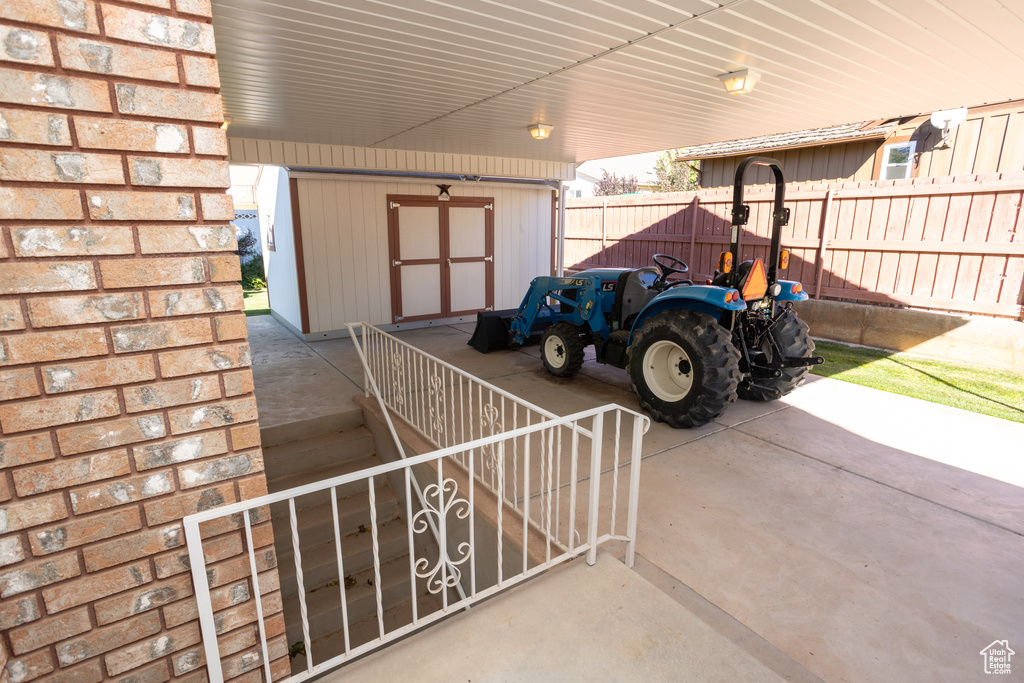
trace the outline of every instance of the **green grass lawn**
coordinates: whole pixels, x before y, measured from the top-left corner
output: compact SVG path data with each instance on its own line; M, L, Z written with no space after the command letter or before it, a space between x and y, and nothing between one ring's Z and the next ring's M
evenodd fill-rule
M244 311L247 316L270 315L269 299L267 289L262 290L243 290L244 304Z
M830 341L816 340L816 354L825 358L825 364L812 367L811 373L869 387L1014 421L1024 423L1024 374L959 363L921 358L907 354L850 346Z

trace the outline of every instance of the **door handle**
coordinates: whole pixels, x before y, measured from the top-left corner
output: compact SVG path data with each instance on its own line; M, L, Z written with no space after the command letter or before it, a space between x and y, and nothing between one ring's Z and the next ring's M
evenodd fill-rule
M392 264L394 268L402 264L402 261L398 260L393 260Z
M450 268L451 264L451 260L449 257L448 259L446 259L447 264Z

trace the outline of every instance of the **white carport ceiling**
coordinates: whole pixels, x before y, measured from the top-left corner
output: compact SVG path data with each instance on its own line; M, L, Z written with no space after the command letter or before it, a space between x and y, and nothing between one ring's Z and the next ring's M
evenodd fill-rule
M1016 99L1024 95L1024 2L1018 0L734 0L718 3L705 0L509 0L395 0L214 0L214 20L223 93L231 136L425 151L576 161ZM743 96L726 95L717 75L747 67L763 75L754 93ZM555 125L554 134L544 142L532 141L525 128L537 120Z

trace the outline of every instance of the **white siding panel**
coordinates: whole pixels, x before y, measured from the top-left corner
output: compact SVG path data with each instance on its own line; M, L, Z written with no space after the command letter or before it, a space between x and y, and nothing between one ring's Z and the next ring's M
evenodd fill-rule
M271 309L296 329L301 329L301 316L296 269L290 194L287 175L279 168L268 167L263 170L257 189L261 231L265 239L271 220L274 226L276 251L265 251L265 260L270 290Z

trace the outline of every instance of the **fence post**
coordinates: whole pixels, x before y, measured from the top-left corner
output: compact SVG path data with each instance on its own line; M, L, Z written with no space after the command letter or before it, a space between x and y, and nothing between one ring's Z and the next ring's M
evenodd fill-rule
M829 244L828 234L830 227L830 221L833 192L832 188L826 190L822 211L821 224L819 234L819 243L817 251L817 267L816 274L814 299L820 299L820 291L821 291L825 257Z
M690 238L689 265L692 272L696 272L697 264L695 258L695 244L697 217L699 210L699 195L695 194L691 205L692 211L690 230Z
M592 445L591 456L588 527L588 542L589 546L586 559L587 564L593 566L596 562L598 529L599 502L601 467L601 454L603 442L603 424L604 412L599 412L593 418L591 439Z
M607 209L608 201L605 197L602 207L601 226L602 235L601 238L601 253L600 264L607 267L609 259L607 252Z

